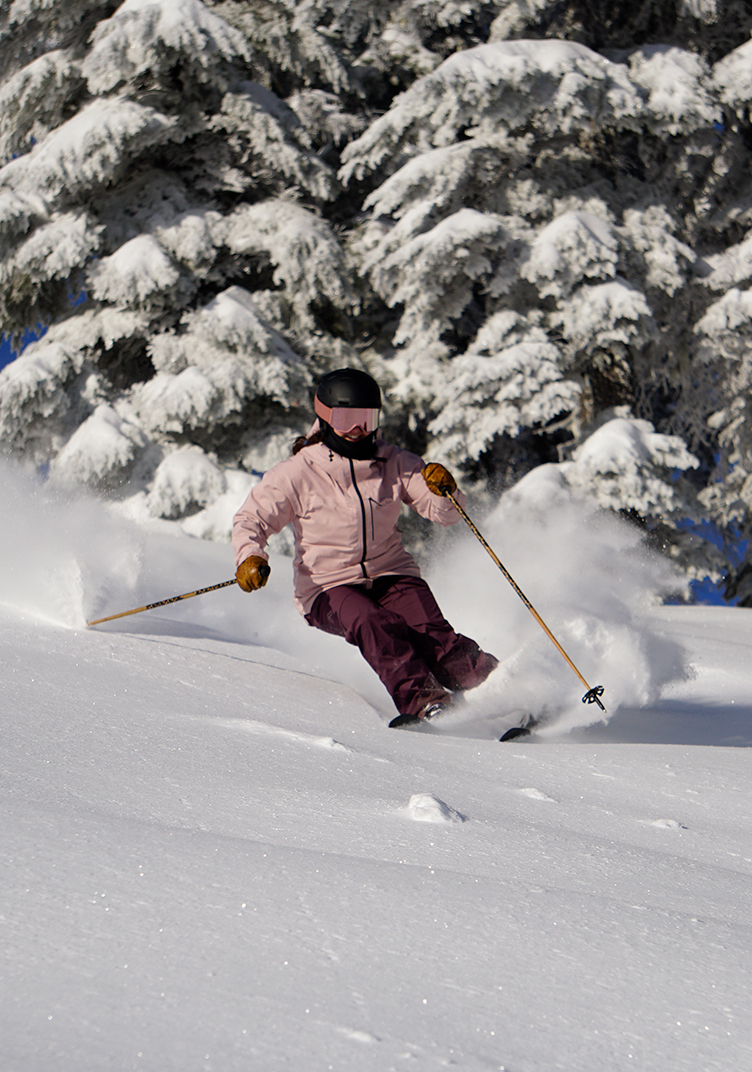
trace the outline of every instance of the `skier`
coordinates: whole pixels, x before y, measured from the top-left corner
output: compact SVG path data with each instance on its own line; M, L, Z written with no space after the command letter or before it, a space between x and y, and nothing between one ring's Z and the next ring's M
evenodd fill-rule
M358 647L389 692L399 713L388 723L392 727L434 718L448 707L454 694L481 684L499 663L495 657L481 650L474 641L456 632L442 614L414 559L405 551L397 525L402 503L443 526L461 520L454 506L442 493L447 489L465 504L451 474L439 463L425 465L421 458L378 437L381 402L380 386L367 373L348 367L323 376L314 398L315 421L309 434L295 441L292 456L269 470L252 490L234 518L232 539L237 570L236 581L248 593L265 586L270 570L265 549L269 536L291 523L294 535L294 599L309 625L344 638Z

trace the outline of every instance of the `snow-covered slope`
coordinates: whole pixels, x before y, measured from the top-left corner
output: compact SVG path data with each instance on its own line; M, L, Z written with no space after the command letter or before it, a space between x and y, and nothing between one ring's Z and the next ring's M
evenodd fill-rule
M534 679L549 710L554 692L565 693L553 723L537 737L503 745L492 739L505 690L489 691L475 703L475 720L457 717L430 733L387 730L388 701L354 649L307 628L291 608L285 559L275 560L271 584L250 598L234 587L87 631L82 622L232 577L228 548L130 526L88 502L56 499L5 473L1 534L2 752L2 905L5 989L0 1011L0 1066L8 1072L195 1072L434 1070L734 1072L751 1066L752 689L748 670L752 617L747 611L695 607L640 609L616 604L592 544L583 551L598 580L600 619L612 645L593 641L593 628L571 628L556 591L552 614L604 685L612 714L607 723L584 725L598 713L579 704L579 686L548 642L505 602L507 631L483 607L505 584L461 542L467 629L495 634L512 707L528 692L514 690L514 668ZM441 556L435 587L456 618L463 613ZM607 531L598 546L614 551Z

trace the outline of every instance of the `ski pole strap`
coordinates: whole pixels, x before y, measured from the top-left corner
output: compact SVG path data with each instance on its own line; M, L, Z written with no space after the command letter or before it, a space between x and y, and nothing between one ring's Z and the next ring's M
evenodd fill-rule
M591 687L529 600L477 528L451 491L441 489L444 496L449 499L510 584L516 593L585 687L587 691L583 697L583 703L596 703L602 711L606 710L600 698L604 691L603 686Z
M109 621L165 606L172 603L217 590L237 583L235 577L230 580L226 581L191 592L175 596L137 608L85 623L89 627Z

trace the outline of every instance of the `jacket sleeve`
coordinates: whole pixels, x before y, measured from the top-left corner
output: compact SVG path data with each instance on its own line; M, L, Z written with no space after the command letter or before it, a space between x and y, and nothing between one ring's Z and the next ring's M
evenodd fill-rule
M277 466L267 472L258 484L254 486L243 504L233 518L232 539L236 568L250 556L256 555L269 559L265 549L269 536L279 532L294 519L296 510L292 490L281 471L282 466Z
M443 526L453 525L460 521L460 516L455 507L449 500L430 491L421 473L426 463L421 458L406 451L402 451L400 457L400 467L403 489L403 501L422 516ZM464 507L466 498L458 488L454 495L460 505Z

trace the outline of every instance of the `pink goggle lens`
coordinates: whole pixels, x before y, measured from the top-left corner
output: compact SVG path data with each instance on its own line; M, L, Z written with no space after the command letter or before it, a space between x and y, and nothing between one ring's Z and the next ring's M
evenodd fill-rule
M356 428L361 428L367 435L379 428L380 416L380 409L374 408L338 407L331 408L324 405L317 399L315 399L315 410L318 416L327 422L339 434L346 433Z

